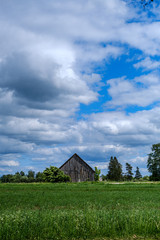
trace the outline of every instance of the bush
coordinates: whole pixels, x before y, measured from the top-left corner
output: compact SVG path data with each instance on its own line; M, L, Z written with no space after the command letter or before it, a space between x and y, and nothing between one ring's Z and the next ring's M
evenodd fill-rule
M145 181L149 181L149 176L144 176L143 179Z
M65 173L58 168L53 166L50 166L50 168L46 168L43 173L44 179L47 182L53 182L51 183L58 182L67 182L71 181L71 180L70 176L63 174Z

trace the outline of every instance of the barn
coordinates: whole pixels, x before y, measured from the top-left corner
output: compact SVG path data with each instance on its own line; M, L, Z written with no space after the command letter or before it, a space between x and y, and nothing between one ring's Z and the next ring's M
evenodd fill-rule
M94 181L94 175L95 171L81 158L75 153L75 154L66 161L60 168L65 174L70 176L73 183L74 182L93 181Z

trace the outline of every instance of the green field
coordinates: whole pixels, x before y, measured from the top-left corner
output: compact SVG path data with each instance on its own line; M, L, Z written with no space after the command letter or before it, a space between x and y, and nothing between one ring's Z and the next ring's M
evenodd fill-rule
M39 239L43 240L70 239L147 239L160 239L160 184L146 183L111 184L103 183L86 183L38 184L0 184L0 240L35 240Z

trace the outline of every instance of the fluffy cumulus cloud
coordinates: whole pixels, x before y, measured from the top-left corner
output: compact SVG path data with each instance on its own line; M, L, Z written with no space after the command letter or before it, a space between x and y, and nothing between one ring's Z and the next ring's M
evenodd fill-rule
M153 70L155 69L155 70L160 67L160 62L149 57L145 57L145 58L141 60L134 64L134 67L138 69L138 68L142 68L144 70L142 71Z
M124 77L113 79L108 80L107 82L109 86L108 92L112 99L111 101L106 103L106 105L117 106L121 106L125 107L127 105L135 105L139 106L144 107L148 106L156 102L160 101L159 95L160 87L160 78L159 74L155 73L150 74L142 75L139 77L137 77L131 80Z
M105 172L110 156L116 156L124 166L127 160L135 167L139 164L144 175L147 160L146 156L152 144L159 142L160 130L159 120L160 114L159 99L160 85L159 69L160 63L160 40L158 14L158 8L152 7L144 11L139 5L135 6L122 0L115 0L109 1L103 0L57 1L25 1L15 0L14 2L8 1L1 1L0 16L0 124L0 174L22 170L34 169L36 171L41 171L50 164L59 166L75 152L87 161L92 167L97 166Z

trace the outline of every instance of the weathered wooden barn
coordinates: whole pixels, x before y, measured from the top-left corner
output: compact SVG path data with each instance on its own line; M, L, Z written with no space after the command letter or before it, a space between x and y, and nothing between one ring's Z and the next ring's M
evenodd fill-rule
M63 172L71 177L72 182L92 181L94 181L94 173L95 173L93 169L81 158L75 153L72 157L67 160L60 168Z

